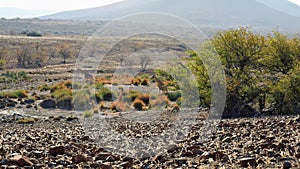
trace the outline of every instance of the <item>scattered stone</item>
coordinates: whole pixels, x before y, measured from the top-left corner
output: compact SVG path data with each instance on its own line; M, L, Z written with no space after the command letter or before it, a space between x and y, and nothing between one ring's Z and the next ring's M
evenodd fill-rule
M118 165L124 168L128 168L132 167L132 164L127 161L126 162L122 162L122 163Z
M49 153L54 156L58 155L62 155L65 154L65 147L63 146L52 146L51 148L50 146Z
M26 104L32 104L36 101L32 99L28 99L23 102Z
M96 160L105 160L112 155L110 154L112 153L101 153L97 155Z
M21 155L17 155L9 159L9 162L14 163L15 163L19 166L21 167L28 166L32 166L33 164L28 158Z
M292 168L292 164L290 162L286 161L283 163L283 169L288 169Z
M73 121L77 120L78 121L79 120L78 117L69 116L71 117L67 117L66 121Z
M87 162L87 158L83 155L76 155L72 157L72 162L75 163Z
M167 152L170 153L171 153L179 149L179 148L181 148L176 145L171 145L167 148Z
M252 158L244 158L240 160L240 163L241 167L247 167L251 166L252 167L256 167L257 165L256 159Z
M102 163L100 166L101 169L112 169L112 166L110 162L104 162L106 163Z

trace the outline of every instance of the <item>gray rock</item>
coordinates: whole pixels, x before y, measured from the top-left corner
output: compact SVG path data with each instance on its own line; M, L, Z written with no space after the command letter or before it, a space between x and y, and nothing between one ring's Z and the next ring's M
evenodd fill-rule
M46 109L49 109L56 108L56 102L55 101L51 99L48 99L43 101L39 104L42 108Z

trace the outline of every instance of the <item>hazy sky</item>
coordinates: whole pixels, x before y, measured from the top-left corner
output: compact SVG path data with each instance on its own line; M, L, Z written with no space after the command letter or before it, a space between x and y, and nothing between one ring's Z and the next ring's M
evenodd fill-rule
M109 4L118 2L123 0L0 0L0 8L15 8L30 10L37 10L35 11L25 11L17 13L13 10L2 10L0 9L0 17L14 18L17 17L35 17L58 12L63 11L65 11L77 9L82 9L86 8L97 7ZM300 6L300 0L287 0L294 3Z
M8 7L35 10L52 10L59 11L64 10L62 11L68 10L81 9L85 8L96 7L105 5L121 1L123 0L0 0L0 8L3 7Z

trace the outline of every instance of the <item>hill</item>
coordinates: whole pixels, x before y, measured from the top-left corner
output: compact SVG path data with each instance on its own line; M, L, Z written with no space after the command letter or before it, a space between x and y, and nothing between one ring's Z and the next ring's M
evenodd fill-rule
M125 0L115 4L100 7L80 10L63 12L55 14L41 17L41 18L46 19L50 18L53 19L68 19L91 20L112 20L124 16L136 13L145 12L161 12L176 15L184 18L195 24L208 26L221 27L254 26L252 27L263 29L273 29L278 27L278 29L296 32L300 27L300 17L293 16L279 11L274 8L253 0L198 0L147 0L143 1L137 0ZM300 11L300 7L295 5L294 8ZM291 4L293 3L287 2L287 3Z

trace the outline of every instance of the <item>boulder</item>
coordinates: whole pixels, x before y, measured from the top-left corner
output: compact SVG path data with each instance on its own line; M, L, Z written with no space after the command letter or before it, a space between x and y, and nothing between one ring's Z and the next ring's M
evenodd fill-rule
M16 164L17 165L21 167L28 166L32 166L33 164L28 158L21 155L17 155L13 157L12 157L9 159L10 163Z
M72 157L72 162L74 163L78 163L76 164L83 162L87 162L87 158L83 155L76 155Z
M32 104L36 101L32 99L28 99L23 102L26 104Z
M51 99L48 99L43 101L39 104L42 108L47 109L56 108L56 102L55 101Z
M57 108L62 109L68 110L72 110L73 108L72 101L71 97L70 99L63 99L58 101L57 104Z
M65 147L63 146L52 146L51 148L50 146L49 152L50 154L56 156L57 155L61 155L65 154Z

